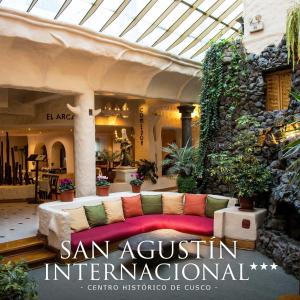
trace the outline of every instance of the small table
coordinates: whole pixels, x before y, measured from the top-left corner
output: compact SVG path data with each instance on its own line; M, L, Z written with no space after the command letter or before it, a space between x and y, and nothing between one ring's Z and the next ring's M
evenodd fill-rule
M178 255L179 251L179 243L182 241L186 241L188 242L201 240L199 236L191 234L184 233L171 229L160 229L145 233L136 235L131 237L126 240L122 241L118 246L119 250L124 250L126 243L129 242L131 249L137 258L149 257L152 251L154 254L154 258L159 258L160 251L163 251L165 257L170 255L172 250L172 245L174 245L174 257ZM140 252L143 255L139 257L138 247ZM150 242L146 242L143 241L152 241ZM190 251L186 248L188 252ZM143 242L140 246L141 242Z
M238 209L240 208L233 206L235 207L229 207L215 212L214 224L215 230L215 236L219 238L225 237L225 241L227 245L232 246L234 241L237 241L237 247L242 249L251 250L255 249L257 236L257 231L259 227L261 227L265 219L267 213L266 209L259 208L255 208L254 211L242 211Z

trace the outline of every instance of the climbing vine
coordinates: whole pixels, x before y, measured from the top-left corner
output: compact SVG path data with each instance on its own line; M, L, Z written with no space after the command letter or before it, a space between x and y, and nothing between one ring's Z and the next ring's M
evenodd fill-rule
M230 122L244 91L241 88L241 83L247 75L246 70L246 55L242 49L240 41L234 41L222 40L222 41L212 44L205 57L203 65L203 74L202 91L200 97L201 114L200 125L200 138L199 153L197 171L197 176L203 178L205 171L205 164L208 152L209 145L213 142L214 137L219 127L219 107L221 99L225 97L230 99L230 107L228 107L226 112L228 117L226 119Z

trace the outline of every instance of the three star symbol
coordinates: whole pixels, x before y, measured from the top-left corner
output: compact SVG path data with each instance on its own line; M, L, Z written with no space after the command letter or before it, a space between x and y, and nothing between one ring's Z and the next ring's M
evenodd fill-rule
M261 265L258 265L253 262L250 266L251 270L257 270L257 267L260 266L261 270L267 270L268 265L263 262ZM277 270L277 266L273 261L273 264L268 266L272 267L271 268L271 270Z
M263 263L261 266L260 264L261 270L267 270L267 268L268 264L267 266L264 262Z

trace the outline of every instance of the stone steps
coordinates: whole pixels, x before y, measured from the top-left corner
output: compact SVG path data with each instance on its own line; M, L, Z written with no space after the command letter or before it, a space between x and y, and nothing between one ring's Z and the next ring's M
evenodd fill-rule
M13 241L0 244L0 254L3 258L2 263L7 263L8 261L15 262L25 261L31 269L42 265L46 263L54 262L57 256L56 252L53 252L46 248L46 242L44 238L38 237L31 237Z

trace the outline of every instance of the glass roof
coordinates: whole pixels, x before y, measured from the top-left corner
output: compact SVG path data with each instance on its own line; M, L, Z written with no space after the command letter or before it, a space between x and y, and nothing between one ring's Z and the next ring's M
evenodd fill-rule
M237 20L243 15L243 0L50 0L0 0L0 7L5 7L15 9L45 18L57 20L82 26L94 31L117 37L174 54L189 59L201 62L211 42L226 38L233 38L239 35L241 31L241 25Z

